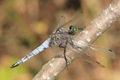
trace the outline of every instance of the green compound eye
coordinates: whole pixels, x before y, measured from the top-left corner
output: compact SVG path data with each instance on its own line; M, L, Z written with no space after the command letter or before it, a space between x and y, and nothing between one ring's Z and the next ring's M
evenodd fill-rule
M71 25L69 28L68 34L75 35L76 34L78 29L77 30L76 26Z

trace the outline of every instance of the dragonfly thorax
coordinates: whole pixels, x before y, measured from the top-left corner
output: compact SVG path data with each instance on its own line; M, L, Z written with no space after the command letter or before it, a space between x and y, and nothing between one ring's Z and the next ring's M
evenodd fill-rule
M58 45L62 43L64 44L68 38L72 37L70 36L72 35L68 34L68 30L64 28L59 28L61 29L55 30L57 31L50 36L51 38L51 44L54 44L52 45L57 44Z

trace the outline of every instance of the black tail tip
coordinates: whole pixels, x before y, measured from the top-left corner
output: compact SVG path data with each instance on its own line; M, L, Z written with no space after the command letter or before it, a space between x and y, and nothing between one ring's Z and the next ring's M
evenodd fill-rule
M10 66L10 68L14 68L14 66Z
M18 66L20 64L14 64L9 68L14 68Z
M14 68L17 67L13 65L11 66L10 67L10 68Z

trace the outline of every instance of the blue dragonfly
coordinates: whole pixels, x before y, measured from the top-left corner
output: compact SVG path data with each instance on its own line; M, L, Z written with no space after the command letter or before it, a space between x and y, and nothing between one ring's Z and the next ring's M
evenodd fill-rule
M65 26L73 22L77 19L78 16L76 16L72 19L69 21L65 23L65 17L63 16L62 15L58 25L57 26L57 27L47 40L42 43L42 45L41 45L35 49L30 53L21 59L10 67L11 68L13 68L25 62L31 58L44 50L49 47L53 45L57 45L61 48L64 48L64 57L67 64L67 59L65 53L66 53L67 43L70 43L72 47L73 46L74 46L72 39L72 36L76 34L77 30L82 30L82 28L76 28L75 26L71 25L70 24L69 29L63 28Z
M66 60L66 67L68 63L67 57L66 59L66 54L67 44L71 44L69 45L72 46L74 48L79 48L79 46L74 45L74 41L73 43L74 37L72 36L76 35L76 33L84 29L82 28L80 28L74 25L73 26L73 22L76 22L79 17L79 15L76 16L72 18L72 19L67 22L65 22L65 17L63 16L61 16L61 18L59 22L59 23L56 28L53 32L48 39L43 42L42 45L41 45L32 51L27 55L11 66L10 68L13 68L20 65L21 64L25 62L34 56L38 54L47 48L49 48L51 46L56 45L60 48L63 48L64 51L63 51L65 62ZM99 65L102 66L104 66L97 61L93 59L89 56L88 55L83 53L84 54L82 54L85 59L86 57L86 61L94 64L94 63ZM93 50L93 49L97 51L98 51L100 50L94 47L96 46L90 46L92 45L88 46L89 48ZM111 55L112 57L114 54L112 50L111 50L107 50L107 53ZM69 27L69 29L66 29L65 26L68 25Z

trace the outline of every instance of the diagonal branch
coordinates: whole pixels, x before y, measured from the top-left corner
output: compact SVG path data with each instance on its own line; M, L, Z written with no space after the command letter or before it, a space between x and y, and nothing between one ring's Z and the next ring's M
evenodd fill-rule
M76 45L77 45L83 49L81 50L85 50L85 49L88 45L92 43L105 31L112 26L110 25L115 22L120 16L120 0L114 0L109 6L106 10L105 10L95 19L77 36L74 42L75 44ZM60 73L66 68L66 64L64 58L60 58L58 55L57 57L55 57L43 66L39 73L32 79L35 80L51 80L55 79L56 76ZM67 56L67 58L70 62L75 59L76 55L75 53L77 53L75 52L79 53L81 52L70 47L66 54Z

